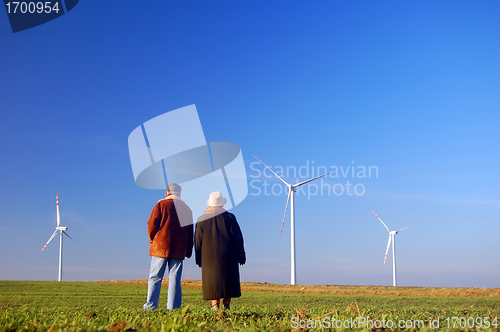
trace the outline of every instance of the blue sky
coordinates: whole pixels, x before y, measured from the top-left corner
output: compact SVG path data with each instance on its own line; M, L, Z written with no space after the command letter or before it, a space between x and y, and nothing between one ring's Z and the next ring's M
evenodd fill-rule
M66 280L147 279L149 264L146 221L156 201L164 195L161 191L141 189L135 185L127 149L127 136L140 124L163 113L195 103L207 141L234 142L241 147L249 181L263 189L264 181L278 189L279 180L260 176L252 153L273 167L330 166L377 166L379 177L363 178L341 175L324 181L330 185L361 184L365 194L296 196L297 281L301 284L392 285L391 263L382 266L388 233L370 211L374 209L392 230L415 224L396 236L399 286L500 287L500 246L498 242L500 211L499 170L500 82L500 3L496 1L174 1L156 0L143 2L127 1L81 1L70 13L36 28L12 34L6 13L0 13L0 109L3 121L0 139L0 279L56 280L58 248L56 241L39 253L55 227L55 194L59 193L62 221L75 241L65 241L64 276ZM241 270L242 281L290 282L290 223L287 217L282 239L278 240L287 194L266 196L250 186L247 198L233 210L244 233L248 262ZM185 263L184 278L200 279L202 274L191 259Z

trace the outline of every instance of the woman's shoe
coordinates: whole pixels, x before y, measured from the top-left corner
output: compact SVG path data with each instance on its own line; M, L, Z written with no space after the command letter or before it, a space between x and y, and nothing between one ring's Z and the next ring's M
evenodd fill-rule
M211 310L217 311L218 309L219 311L219 304L214 304L213 306L212 304Z
M229 305L224 305L224 310L230 310L230 305L228 304Z

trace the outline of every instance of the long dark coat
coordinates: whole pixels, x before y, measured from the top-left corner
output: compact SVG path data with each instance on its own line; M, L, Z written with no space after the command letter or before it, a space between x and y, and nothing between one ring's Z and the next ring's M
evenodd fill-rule
M202 277L203 299L208 300L226 298L241 297L239 269L238 264L244 264L246 260L242 234L240 228L234 215L226 211L220 214L205 214L199 218L196 226L195 237L195 254L196 264L202 268Z

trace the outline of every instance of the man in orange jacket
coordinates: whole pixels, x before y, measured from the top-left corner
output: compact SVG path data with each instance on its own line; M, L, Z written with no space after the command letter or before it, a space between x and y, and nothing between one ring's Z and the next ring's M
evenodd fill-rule
M167 185L166 198L159 200L155 206L148 221L148 234L151 245L149 254L151 257L151 266L148 284L147 302L143 305L144 309L156 309L158 305L162 281L165 271L168 270L169 280L167 309L174 309L179 308L182 302L181 281L183 262L184 258L190 258L192 254L193 244L193 218L191 209L180 199L181 191L181 187L174 183Z

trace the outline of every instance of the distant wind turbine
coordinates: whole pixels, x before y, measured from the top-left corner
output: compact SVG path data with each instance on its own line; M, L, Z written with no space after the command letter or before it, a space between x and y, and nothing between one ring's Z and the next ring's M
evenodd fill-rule
M288 197L280 233L280 239L282 233L289 202L291 202L291 285L296 285L296 273L295 244L295 226L294 199L295 188L305 184L314 180L325 176L334 172L330 172L320 176L292 185L288 183L258 158L254 154L253 156L267 168L283 182L289 189Z
M390 245L392 239L393 247L392 245L393 263L393 286L395 287L397 286L396 273L396 265L395 244L395 236L399 231L413 227L414 225L403 228L396 231L391 231L375 212L372 209L372 211L375 215L382 223L389 233L389 236L388 243L384 259L384 264L382 265L385 265Z
M63 239L63 234L67 236L71 239L73 240L65 231L69 228L60 226L60 215L59 208L58 195L56 194L57 217L57 218L57 222L55 231L42 249L41 252L45 249L52 239L56 236L57 232L61 233L60 234L59 258L59 272L58 281L62 281L62 261Z

